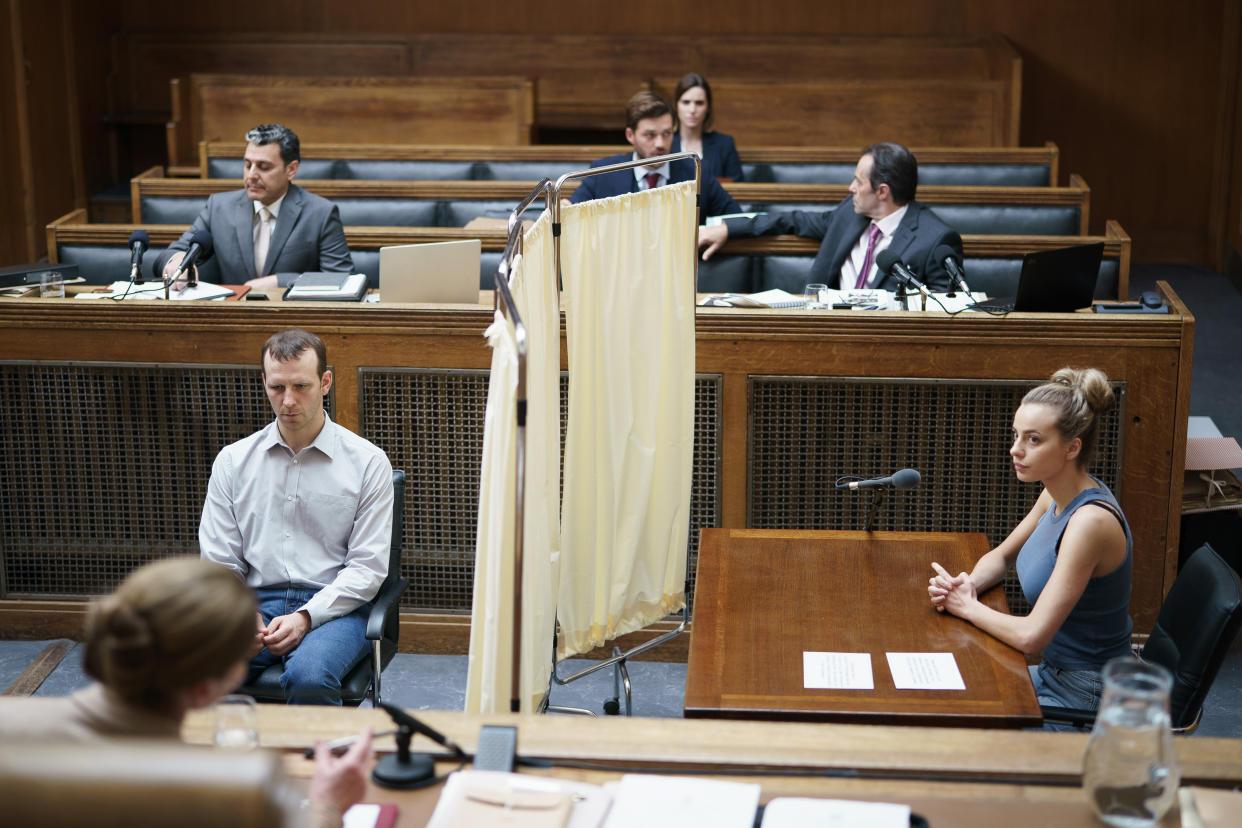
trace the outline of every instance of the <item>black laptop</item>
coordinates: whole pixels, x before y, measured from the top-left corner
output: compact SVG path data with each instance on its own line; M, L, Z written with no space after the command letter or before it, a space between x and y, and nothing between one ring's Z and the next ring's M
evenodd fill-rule
M990 312L1070 312L1092 305L1104 249L1104 242L1092 243L1024 254L1017 296L993 299L972 305L972 309Z

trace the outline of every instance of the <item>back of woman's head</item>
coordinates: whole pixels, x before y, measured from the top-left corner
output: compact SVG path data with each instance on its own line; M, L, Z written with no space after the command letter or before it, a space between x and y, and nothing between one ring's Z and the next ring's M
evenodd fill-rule
M1099 418L1114 405L1114 395L1105 373L1093 368L1078 369L1067 367L1055 372L1048 382L1029 391L1022 400L1023 404L1034 403L1048 405L1057 411L1057 427L1065 440L1081 439L1082 447L1078 456L1078 465L1086 469L1094 460L1097 448Z
M158 710L169 706L177 693L205 679L221 677L248 655L256 634L256 604L252 593L231 571L197 558L164 559L131 572L114 593L92 603L86 622L84 666L87 673L129 702Z

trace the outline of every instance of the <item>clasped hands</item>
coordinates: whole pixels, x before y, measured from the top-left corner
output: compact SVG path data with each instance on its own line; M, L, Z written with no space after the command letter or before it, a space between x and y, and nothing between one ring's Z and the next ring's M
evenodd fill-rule
M969 574L963 571L954 577L936 562L932 562L932 568L938 573L929 579L928 595L934 608L939 612L947 611L957 616L967 604L977 600L976 586Z
M310 630L311 626L309 615L302 610L293 613L275 617L265 625L261 613L257 614L256 653L265 646L273 655L282 656L295 649Z

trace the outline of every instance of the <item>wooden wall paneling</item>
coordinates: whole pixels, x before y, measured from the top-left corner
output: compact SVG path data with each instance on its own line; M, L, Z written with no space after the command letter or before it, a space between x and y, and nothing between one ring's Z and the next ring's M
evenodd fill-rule
M1213 208L1220 211L1219 219L1213 226L1212 252L1219 256L1217 269L1242 276L1242 5L1232 5L1231 19L1226 21L1226 28L1233 27L1232 38L1227 31L1222 35L1230 46L1222 60L1222 72L1229 80L1226 89L1222 90L1221 118L1218 124L1217 154L1219 158L1220 175L1214 177Z
M7 36L0 52L0 123L5 125L0 131L0 175L5 184L0 190L0 264L32 262L36 248L32 218L34 210L33 192L34 188L29 127L26 103L27 98L25 49L22 34L22 4L17 0L6 0L0 10L4 17L4 24L0 28Z

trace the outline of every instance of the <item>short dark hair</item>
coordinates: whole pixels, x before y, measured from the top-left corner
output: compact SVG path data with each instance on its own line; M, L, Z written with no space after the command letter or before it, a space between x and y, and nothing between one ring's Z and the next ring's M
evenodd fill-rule
M280 124L265 124L254 127L246 133L245 140L258 146L274 143L279 144L281 158L286 165L295 161L300 161L300 143L296 134L290 129Z
M322 340L316 335L300 328L289 328L272 335L263 346L261 353L260 364L264 366L266 356L270 354L275 361L282 362L298 359L308 348L314 350L317 358L317 376L322 377L327 368L326 347Z
M677 119L676 112L665 99L647 90L643 90L635 94L628 102L626 112L626 127L632 130L637 128L638 122L644 119L661 117L665 114L672 114L674 129L677 125Z
M873 190L878 189L879 184L888 184L894 203L901 206L914 200L918 183L918 170L917 161L912 153L904 146L893 142L883 142L870 145L863 150L863 155L870 155L873 160L870 176L870 183Z
M707 105L706 116L703 123L703 129L705 133L710 131L713 121L714 112L711 88L706 78L700 74L693 71L682 76L676 87L673 99L674 104L678 103L683 95L689 90L698 87L703 89Z

